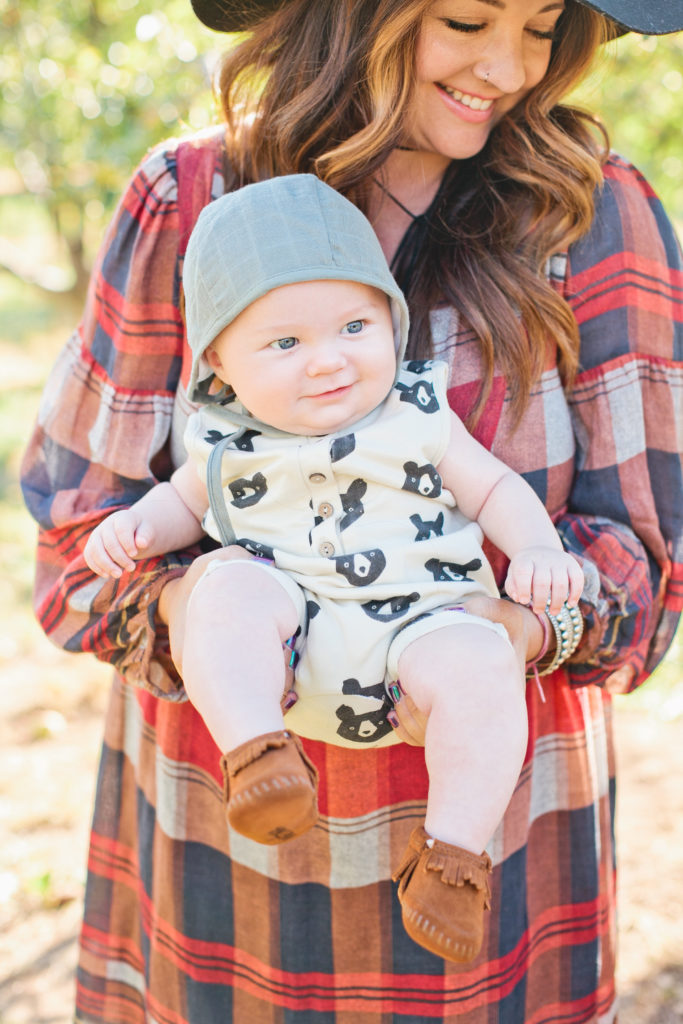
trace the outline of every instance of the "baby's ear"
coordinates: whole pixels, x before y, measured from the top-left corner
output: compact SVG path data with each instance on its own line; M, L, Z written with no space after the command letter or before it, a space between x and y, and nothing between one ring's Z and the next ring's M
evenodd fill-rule
M217 375L221 376L223 371L223 365L218 354L212 344L205 349L204 355L210 367Z

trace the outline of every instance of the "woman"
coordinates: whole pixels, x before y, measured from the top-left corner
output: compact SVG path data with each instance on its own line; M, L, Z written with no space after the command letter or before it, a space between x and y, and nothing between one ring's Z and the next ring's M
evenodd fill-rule
M195 2L202 19L222 29L254 28L224 62L219 76L228 132L158 149L146 160L122 200L96 268L84 321L54 372L25 466L25 494L42 527L38 566L37 611L50 637L72 650L91 650L117 666L97 793L79 971L78 1022L227 1024L459 1021L469 1024L614 1021L613 771L609 693L637 686L662 658L676 625L676 590L681 580L681 468L676 448L673 277L677 252L670 227L645 181L618 157L604 163L603 141L587 117L557 104L588 66L595 48L614 28L597 10L616 8L629 27L662 32L681 27L664 0L630 18L626 1L585 4L531 0L282 0L282 4ZM473 965L453 966L416 946L403 932L391 872L424 808L426 777L422 749L405 745L361 753L309 742L306 747L321 773L321 827L277 850L264 849L225 829L217 751L172 665L181 663L184 631L203 629L201 588L186 615L187 597L210 555L188 552L139 563L135 573L103 584L86 571L80 552L94 521L133 500L182 459L179 442L188 408L178 281L181 254L198 210L210 199L253 178L311 169L355 200L368 214L411 305L413 353L435 352L451 365L450 401L484 443L534 484L589 579L581 602L585 637L569 661L561 643L541 653L547 623L504 601L485 610L508 623L546 675L542 693L528 686L530 738L525 768L491 850L493 903L482 952ZM420 720L399 702L402 728L419 740Z

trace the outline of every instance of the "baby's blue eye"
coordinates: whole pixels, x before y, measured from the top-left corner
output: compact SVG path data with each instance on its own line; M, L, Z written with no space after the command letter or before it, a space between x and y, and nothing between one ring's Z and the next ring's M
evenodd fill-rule
M270 343L270 347L276 348L280 350L287 350L293 348L298 344L298 340L293 337L284 337L276 340Z
M363 328L364 324L364 320L355 320L346 324L343 330L345 334L346 333L351 334L356 334L361 332Z

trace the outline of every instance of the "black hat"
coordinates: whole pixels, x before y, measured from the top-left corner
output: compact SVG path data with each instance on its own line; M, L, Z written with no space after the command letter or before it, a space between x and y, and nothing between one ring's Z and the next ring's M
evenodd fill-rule
M683 29L683 7L680 0L578 0L583 4L606 15L616 23L621 33L633 31L645 34L665 34ZM191 0L195 14L206 26L219 31L240 31L252 27L262 18L286 4L288 0Z
M633 31L647 35L658 35L675 32L683 29L683 5L680 0L617 0L578 0L583 4L607 16L616 23L622 34L627 31Z

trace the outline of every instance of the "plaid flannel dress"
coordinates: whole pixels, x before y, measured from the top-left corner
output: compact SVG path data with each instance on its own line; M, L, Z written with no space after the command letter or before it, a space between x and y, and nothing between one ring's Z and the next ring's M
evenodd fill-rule
M609 693L638 686L663 656L675 629L682 593L681 397L683 393L680 263L672 230L646 181L618 157L609 162L591 233L549 269L571 304L581 329L581 373L568 403L551 357L518 431L511 431L505 382L497 377L476 436L533 485L555 519L567 548L584 559L594 590L583 606L587 636L570 668L545 679L546 703L528 686L530 736L526 761L505 819L491 844L493 904L482 954L471 965L450 965L412 943L404 932L391 875L412 829L423 818L427 780L422 750L402 745L362 752L306 742L320 773L321 823L306 836L277 848L264 848L228 831L222 812L218 753L173 671L164 634L154 623L159 589L193 556L193 551L139 562L135 573L113 582L93 578L80 555L89 530L106 513L131 502L171 471L188 408L179 379L187 374L179 302L180 256L198 208L224 190L221 140L211 133L193 141L162 146L145 159L122 198L96 266L84 318L52 372L23 469L25 499L41 526L35 601L46 634L67 649L92 652L117 668L107 720L92 831L75 1018L85 1024L416 1024L432 1020L462 1024L604 1024L615 1019L614 965L615 945L614 782ZM476 392L479 367L474 341L447 308L432 314L437 355L450 363L449 402L465 416Z

